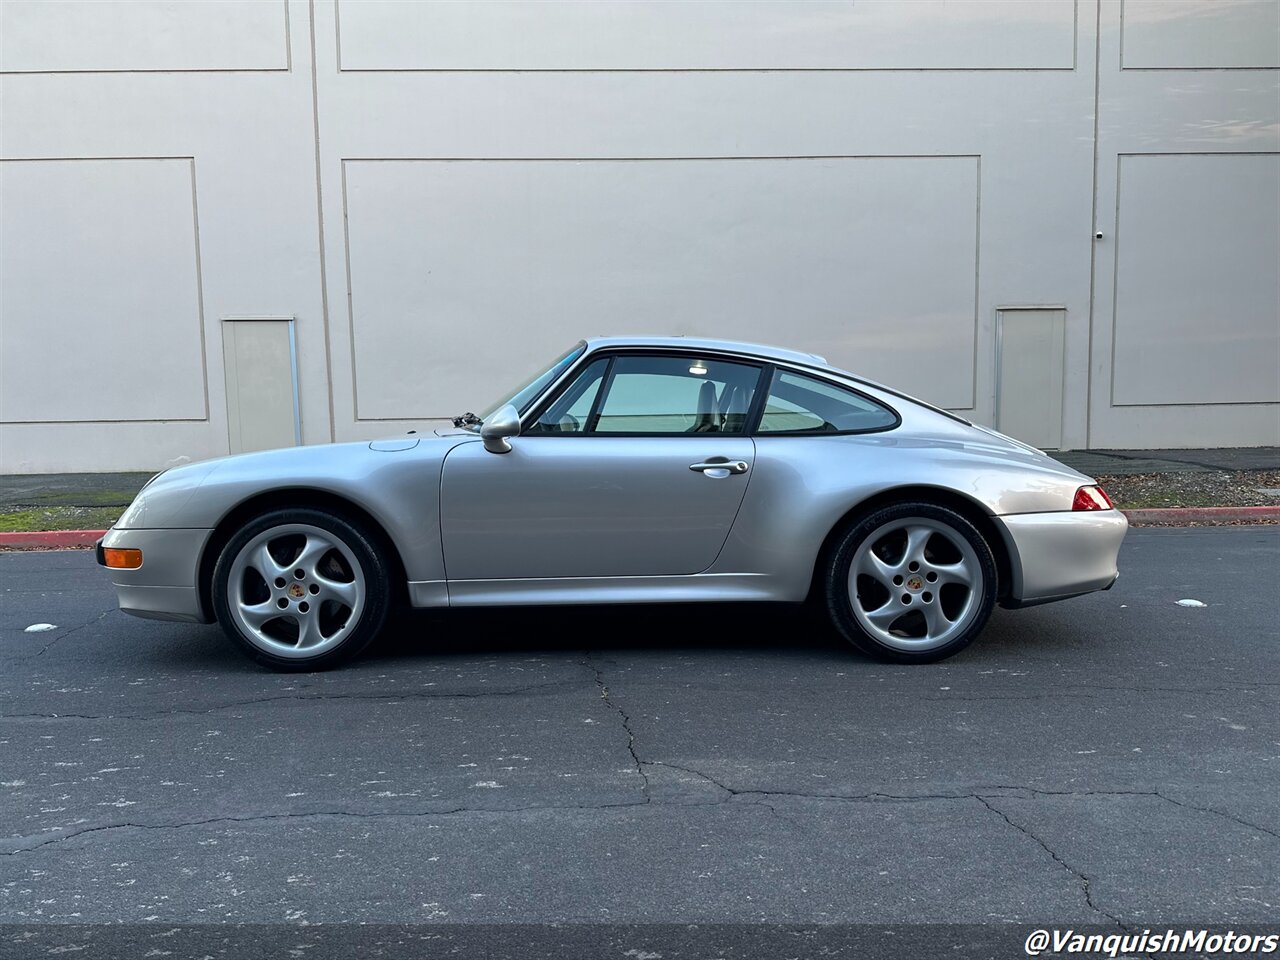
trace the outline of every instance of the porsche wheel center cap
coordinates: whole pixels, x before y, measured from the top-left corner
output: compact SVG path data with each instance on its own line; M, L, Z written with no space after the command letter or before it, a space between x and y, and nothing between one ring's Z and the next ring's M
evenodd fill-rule
M306 592L304 586L300 583L294 583L289 586L288 591L287 591L290 597L296 600L304 597Z
M912 575L906 579L906 585L910 590L915 591L921 590L923 588L924 584L923 578L918 575Z

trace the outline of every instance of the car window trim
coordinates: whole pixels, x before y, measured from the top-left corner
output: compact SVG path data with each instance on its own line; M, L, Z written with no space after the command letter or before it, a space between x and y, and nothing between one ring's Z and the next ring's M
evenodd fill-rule
M854 392L889 410L897 415L898 411L883 400L869 396L859 389L850 386L845 381L850 381L921 407L953 421L969 426L975 426L973 422L954 412L905 393L898 389L847 371L834 371L827 367L788 360L782 364L787 368Z
M536 435L555 432L546 430L536 430L543 418L564 401L572 393L589 370L599 362L604 362L604 368L595 386L596 392L583 423L587 422L594 411L604 382L612 368L612 357L594 356L573 371L566 371L567 376L563 381L563 388L555 392L554 396L548 395L547 403L541 403L541 397L535 398L529 409L540 407L538 414L532 419L522 416L522 430L527 425L528 429L534 432L528 435ZM592 387L588 384L570 401L569 405L575 403ZM548 391L552 391L562 382L557 379L556 384L548 387Z
M882 399L866 394L863 390L849 386L851 382L921 407L953 421L969 426L975 426L973 422L954 412L905 393L900 390L847 371L833 369L824 363L809 363L796 359L768 360L758 356L726 348L711 352L728 359L738 358L771 363L782 368L798 372L835 386L847 389L894 413L898 420L897 424L882 429L889 430L901 425L901 417L896 408ZM857 433L882 432L879 429L850 432ZM785 435L771 433L767 436Z
M633 348L625 347L613 347L588 353L579 358L577 365L566 373L564 378L551 386L545 394L531 407L528 415L522 418L522 423L536 424L538 420L572 385L589 364L605 356L610 362L604 376L589 418L587 429L571 433L529 433L529 437L547 436L564 438L569 437L663 438L674 437L750 437L756 399L760 396L765 368L773 366L766 360L705 350L670 348L648 348L638 346ZM668 357L713 360L757 369L758 374L755 391L742 431L730 434L647 432L595 432L596 421L614 376L614 362L619 356Z
M774 370L780 369L852 394L885 411L892 415L894 421L883 426L818 432L809 430L771 431L763 432L759 430L768 396L767 389L759 411L759 416L751 425L751 436L763 438L782 437L826 437L862 435L892 431L902 424L902 417L898 411L886 403L861 391L825 377L816 375L810 370L790 365L771 364ZM771 371L768 387L771 388L774 375Z
M580 431L581 435L592 435L599 420L603 403L612 384L613 380L616 357L610 354L607 358L607 364L587 418L584 429Z
M601 433L596 430L600 411L596 410L596 417L580 435L587 436L627 438L708 437L751 437L750 407L748 416L744 418L742 431L732 433L690 433L683 431L676 433L661 431L612 431ZM693 350L683 351L676 349L648 350L641 348L630 350L624 348L611 354L607 383L603 384L598 398L601 408L613 383L614 361L620 355L647 357L660 357L706 359L721 356L713 352ZM757 380L752 399L753 406L760 392L766 367L770 365L760 360L750 361L743 359L721 357L720 362L757 369Z
M764 412L769 386L772 382L777 368L775 363L767 362L763 366L760 379L757 384L744 424L744 435L754 437Z
M577 351L578 355L572 359L569 366L544 387L541 393L537 394L527 401L524 407L518 410L522 418L527 411L533 408L548 391L564 381L566 375L581 367L583 360L591 355L590 346L587 340L581 338L570 349L566 351L543 371L532 378L530 383L553 369L556 363L562 362ZM531 384L525 383L507 402L513 404L517 396ZM496 410L492 408L487 411L487 415L492 415Z
M572 433L528 433L521 437L629 437L652 438L677 437L705 438L712 437L827 437L864 435L892 431L902 425L902 417L898 410L884 401L826 375L820 369L797 363L779 362L734 352L691 348L687 349L664 347L654 348L638 345L634 347L619 346L584 352L571 367L538 398L521 418L523 424L534 425L590 364L603 357L610 361L589 417L588 429ZM615 359L620 356L682 357L718 360L758 368L760 376L742 432L731 434L639 432L596 433L594 419L611 384ZM801 375L855 395L891 414L894 422L878 427L816 433L811 431L774 431L759 433L759 427L775 371L779 369ZM886 388L877 388L894 395L899 395ZM939 411L963 422L962 418Z

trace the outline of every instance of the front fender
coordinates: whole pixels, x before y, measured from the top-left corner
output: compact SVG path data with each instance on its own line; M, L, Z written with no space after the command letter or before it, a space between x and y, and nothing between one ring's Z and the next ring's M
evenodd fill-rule
M378 523L398 551L409 581L443 581L444 569L439 523L439 484L443 453L464 438L426 440L408 449L373 449L366 442L293 448L231 457L167 471L141 492L116 525L119 529L178 528L215 529L259 498L270 494L275 501L295 495L300 503L317 493L346 500L360 508Z

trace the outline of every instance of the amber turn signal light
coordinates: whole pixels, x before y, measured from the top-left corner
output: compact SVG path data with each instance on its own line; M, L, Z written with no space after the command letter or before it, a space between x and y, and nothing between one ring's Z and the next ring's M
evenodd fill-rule
M128 569L136 569L142 566L142 551L134 548L103 548L104 564L107 568Z

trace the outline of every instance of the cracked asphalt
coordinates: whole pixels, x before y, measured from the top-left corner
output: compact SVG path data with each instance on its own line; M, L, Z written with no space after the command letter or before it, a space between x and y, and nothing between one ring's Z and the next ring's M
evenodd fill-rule
M1122 553L1122 578L1111 592L1021 611L998 611L980 642L956 659L929 667L891 667L863 659L813 616L792 607L714 606L406 613L365 657L339 672L271 675L238 655L215 628L125 618L89 552L0 554L0 923L27 927L52 923L441 924L1057 924L1135 930L1167 924L1280 924L1280 532L1280 528L1242 527L1132 530ZM58 629L29 635L22 628L44 620Z

